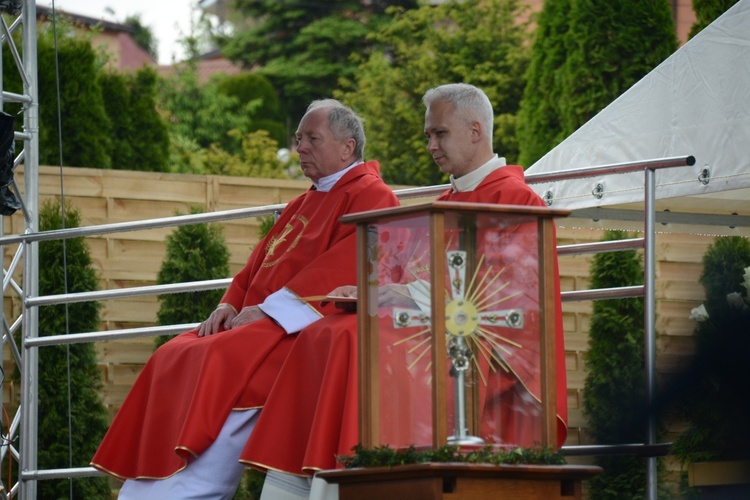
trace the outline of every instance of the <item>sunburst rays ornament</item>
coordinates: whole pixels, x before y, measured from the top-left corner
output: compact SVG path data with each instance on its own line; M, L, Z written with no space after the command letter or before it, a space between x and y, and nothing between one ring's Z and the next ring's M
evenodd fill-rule
M446 288L445 325L447 346L465 344L470 346L472 352L476 352L484 357L493 370L499 367L507 370L507 364L503 358L503 353L509 354L507 346L522 348L520 344L503 335L491 328L521 329L524 325L524 312L520 309L492 309L500 304L520 294L520 292L502 295L509 283L509 281L489 289L504 273L505 267L495 270L491 265L477 282L477 275L482 266L484 254L480 258L470 282L466 286L466 251L448 251L446 255L450 277L451 288ZM409 368L415 366L420 359L429 352L430 347L429 340L431 315L423 309L396 307L393 311L393 326L397 329L422 326L423 329L397 341L394 345L421 338L421 342L410 349L411 353L423 347ZM450 357L455 370L466 370L469 366L465 363L467 354L464 349L457 347L454 351L457 357ZM474 354L468 356L477 365ZM483 383L487 383L480 371Z
M468 283L466 279L467 267L467 251L446 251L447 268L450 285L445 288L445 317L446 347L451 366L451 374L455 379L455 434L449 437L449 443L463 445L483 444L482 438L469 435L466 426L466 409L465 382L467 373L473 365L486 387L488 381L480 368L477 356L484 358L491 370L511 370L503 356L511 354L508 345L521 350L522 345L501 334L503 329L520 330L524 325L524 314L522 309L494 309L522 292L504 293L509 283L499 281L504 273L505 267L497 269L487 265L485 271L479 278L479 271L483 268L484 254L480 257ZM393 326L396 330L411 327L424 327L417 332L396 341L395 346L411 341L417 341L407 352L417 355L408 367L411 371L430 351L431 315L423 309L401 307L393 309ZM429 285L419 282L425 293L429 297ZM426 365L425 371L431 370L431 362Z

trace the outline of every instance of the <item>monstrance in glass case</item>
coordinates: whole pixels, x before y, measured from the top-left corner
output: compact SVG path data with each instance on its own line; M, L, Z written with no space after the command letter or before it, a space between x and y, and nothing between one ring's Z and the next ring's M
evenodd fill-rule
M463 446L557 446L555 364L556 265L554 218L569 215L567 211L536 207L440 202L432 202L345 216L341 222L357 223L360 390L360 440L365 449L386 444L395 448L438 448L447 444Z

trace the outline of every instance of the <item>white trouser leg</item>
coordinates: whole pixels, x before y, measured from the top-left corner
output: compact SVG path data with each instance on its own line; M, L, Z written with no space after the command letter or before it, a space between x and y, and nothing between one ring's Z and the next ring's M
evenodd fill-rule
M160 480L128 480L124 482L118 498L124 500L187 500L230 499L234 494L244 471L245 466L238 461L241 453L249 438L257 420L258 410L249 410L245 411L231 411L217 438L208 449L195 460L189 463L187 467L169 478Z
M315 475L312 480L311 489L309 500L338 500L338 483L329 483Z
M275 471L269 471L266 475L260 500L307 500L310 495L310 489L311 479Z

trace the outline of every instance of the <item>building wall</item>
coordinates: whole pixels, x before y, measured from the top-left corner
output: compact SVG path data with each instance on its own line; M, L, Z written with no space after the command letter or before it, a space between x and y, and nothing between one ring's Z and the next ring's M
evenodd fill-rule
M674 13L676 33L681 46L682 45L687 42L689 32L696 20L696 16L692 4L692 0L672 0L672 8Z

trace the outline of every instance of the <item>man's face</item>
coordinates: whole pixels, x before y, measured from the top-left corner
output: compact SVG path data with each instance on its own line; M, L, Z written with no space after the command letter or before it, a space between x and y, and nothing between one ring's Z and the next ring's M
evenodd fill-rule
M300 165L305 176L316 182L322 178L337 172L346 167L353 161L352 155L354 139L349 139L342 142L336 140L328 125L329 108L318 108L306 114L302 119L296 132L297 150L299 154Z
M439 101L433 103L426 111L424 132L428 141L427 149L442 172L448 173L458 177L472 170L476 147L477 129L476 124L469 123L455 111L451 102Z

